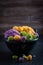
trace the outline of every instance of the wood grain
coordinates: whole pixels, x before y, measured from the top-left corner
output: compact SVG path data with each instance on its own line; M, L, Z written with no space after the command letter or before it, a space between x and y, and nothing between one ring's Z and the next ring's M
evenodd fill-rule
M39 33L39 34L43 34L43 0L0 0L0 33L6 32L4 31L10 28L14 25L28 25L34 28L37 28ZM41 31L42 31L42 32L41 33Z

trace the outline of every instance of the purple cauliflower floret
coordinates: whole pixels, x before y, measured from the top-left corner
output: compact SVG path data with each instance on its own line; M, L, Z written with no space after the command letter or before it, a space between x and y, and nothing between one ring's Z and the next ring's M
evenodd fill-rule
M21 36L21 41L24 42L26 41L26 37L25 36Z
M39 37L39 35L36 31L35 35L38 37Z
M13 30L11 29L7 31L4 33L4 38L8 38L10 36L20 35L20 34L17 30Z
M20 57L19 60L19 62L23 62L24 60L24 58Z

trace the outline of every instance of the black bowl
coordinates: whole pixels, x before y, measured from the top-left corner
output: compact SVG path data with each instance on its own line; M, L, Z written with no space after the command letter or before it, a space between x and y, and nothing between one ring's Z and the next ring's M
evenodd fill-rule
M24 43L20 41L14 41L16 40L10 41L5 40L5 44L6 43L8 48L12 51L13 55L23 56L21 55L23 54L28 55L29 52L37 41L38 39L37 37L37 39L29 41L24 42Z

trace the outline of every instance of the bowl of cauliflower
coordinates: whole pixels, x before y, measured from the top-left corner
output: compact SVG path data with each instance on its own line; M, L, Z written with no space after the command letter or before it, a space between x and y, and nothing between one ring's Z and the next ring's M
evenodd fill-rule
M29 50L32 49L33 46L37 41L39 37L38 33L36 32L35 31L32 27L26 26L13 26L12 28L6 31L5 30L4 36L5 42L8 47L12 52L13 55L18 55L18 57L20 57L24 54L28 55Z

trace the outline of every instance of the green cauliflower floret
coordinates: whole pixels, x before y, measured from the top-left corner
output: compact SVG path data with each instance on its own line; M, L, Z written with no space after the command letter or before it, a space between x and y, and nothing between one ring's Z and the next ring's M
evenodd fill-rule
M27 34L26 39L27 37L27 41L32 40L33 40L33 38L32 34Z
M17 59L19 57L15 55L14 56L13 54L12 59Z
M35 35L33 35L33 39L36 39L38 37Z
M28 34L24 31L22 32L21 33L22 36L26 36Z
M8 39L8 41L10 41L14 39L13 36L9 36Z

